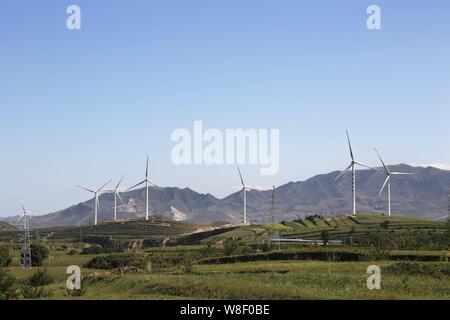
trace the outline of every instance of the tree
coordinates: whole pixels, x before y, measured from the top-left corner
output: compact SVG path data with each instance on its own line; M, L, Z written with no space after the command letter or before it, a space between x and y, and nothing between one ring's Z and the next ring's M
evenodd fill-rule
M10 256L8 248L5 246L0 246L0 267L7 267L11 264L12 260L11 256Z
M238 247L238 243L234 240L230 238L227 238L224 242L224 247L225 255L228 256L233 255L236 251Z
M49 254L49 249L45 246L41 244L35 243L34 243L30 245L31 251L31 258L32 266L42 266L44 260L48 258Z
M385 230L388 230L390 222L389 220L385 220L384 222L379 225Z
M321 238L323 242L324 245L327 245L330 238L330 236L328 230L322 230L321 233Z

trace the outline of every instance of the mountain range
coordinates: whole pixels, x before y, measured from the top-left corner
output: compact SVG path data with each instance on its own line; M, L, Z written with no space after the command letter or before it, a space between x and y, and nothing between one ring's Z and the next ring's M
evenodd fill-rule
M340 173L336 171L315 176L304 181L290 182L275 189L275 214L272 209L272 190L261 191L253 190L247 192L247 210L250 221L257 223L297 219L306 215L317 214L325 215L346 214L351 212L351 172L346 173L338 181L334 180ZM217 198L210 194L202 194L188 188L167 187L161 188L151 186L149 194L150 209L152 213L169 217L178 221L185 221L198 224L225 223L238 223L242 221L243 211L243 200L241 191L234 193L222 199ZM447 214L448 190L450 183L450 172L432 167L415 167L404 164L389 166L391 171L412 172L412 176L393 177L392 186L392 213L417 217L434 218ZM357 211L363 213L381 213L386 211L387 205L386 191L377 196L386 176L377 169L357 170L356 180L357 190ZM53 213L33 217L30 221L32 227L43 227L92 224L94 201L92 199ZM124 204L119 203L118 219L133 219L142 217L145 209L145 188L121 193ZM113 219L114 195L109 193L100 195L99 221ZM2 219L8 223L12 220Z

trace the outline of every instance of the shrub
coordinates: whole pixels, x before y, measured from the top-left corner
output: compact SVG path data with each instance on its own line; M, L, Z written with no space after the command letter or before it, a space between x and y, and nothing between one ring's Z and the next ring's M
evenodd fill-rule
M330 236L328 230L322 230L321 233L321 238L323 242L324 245L327 245L330 238Z
M75 289L69 290L71 289L66 289L66 293L65 291L64 295L69 298L74 297L79 297L85 295L86 291L87 291L85 287L80 288L82 289Z
M50 292L49 292L42 287L36 287L25 285L23 285L20 291L20 293L24 299L37 299L41 298L48 297L50 296Z
M100 245L94 245L89 247L83 248L83 249L81 253L83 255L91 255L100 254L104 252L103 247Z
M225 255L229 256L234 254L236 251L238 247L238 242L232 239L228 238L224 241L224 251Z
M31 260L32 266L42 266L44 260L48 258L49 254L49 249L45 246L41 244L37 243L33 243L30 247L31 251Z
M95 257L83 266L87 268L100 269L114 269L122 267L133 267L145 270L146 266L146 260L144 255L140 254L114 254L116 255L111 255L104 257Z
M68 253L67 254L67 255L72 256L77 254L79 252L77 250L72 248L73 249L70 249Z
M28 278L25 282L25 284L30 286L33 287L40 287L45 286L50 284L54 282L54 277L48 272L49 271L45 269L43 270L38 270Z
M0 269L0 300L7 300L16 299L18 296L14 287L16 279L12 276L8 274L7 270Z
M193 271L193 263L191 259L187 258L185 258L183 262L182 269L183 273L187 274L191 274Z
M5 246L0 246L0 267L7 267L11 264L12 260L11 256L10 256L8 248Z
M408 262L400 262L391 265L386 268L386 272L398 275L420 275L436 277L450 277L450 265L443 263L430 263Z

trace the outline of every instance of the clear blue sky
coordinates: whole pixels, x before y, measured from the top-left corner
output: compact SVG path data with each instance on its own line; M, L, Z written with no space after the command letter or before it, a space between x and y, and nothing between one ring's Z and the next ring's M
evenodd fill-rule
M192 128L193 120L203 120L205 126L217 128L279 128L281 137L280 170L277 176L259 176L259 166L244 166L243 171L248 185L266 187L304 179L316 174L343 169L349 160L344 131L350 129L356 154L361 161L374 165L378 164L373 148L377 146L388 163L450 164L450 3L446 1L331 1L267 0L85 1L41 1L3 0L0 6L0 216L18 213L22 199L29 209L38 213L49 213L91 197L74 185L79 184L95 187L112 178L116 180L126 173L125 185L129 186L143 178L146 153L151 155L151 177L158 185L188 187L221 197L235 191L239 180L234 166L174 166L170 159L171 148L170 133L177 128ZM382 31L369 31L366 27L366 7L376 3L382 8ZM82 31L66 30L66 7L71 4L80 5L82 12Z

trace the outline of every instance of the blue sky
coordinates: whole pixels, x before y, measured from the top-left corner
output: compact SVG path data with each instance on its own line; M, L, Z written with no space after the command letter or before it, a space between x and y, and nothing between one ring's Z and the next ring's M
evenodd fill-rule
M36 213L48 213L87 199L90 195L74 187L79 184L95 187L112 178L116 180L126 173L125 185L129 186L143 178L146 154L151 155L151 178L160 185L185 187L222 197L236 190L239 180L234 166L174 166L170 158L172 131L178 128L192 129L194 120L202 120L206 128L280 128L280 172L274 176L260 176L258 166L243 166L243 172L249 186L266 187L304 179L314 175L344 168L348 161L344 130L350 130L356 154L361 161L374 165L378 164L373 148L377 146L388 163L450 164L450 150L448 146L450 111L450 2L433 0L433 5L423 1L289 1L243 0L212 1L202 0L152 1L39 1L2 0L0 15L0 112L0 215L10 215L19 212L21 200ZM382 31L369 31L366 27L366 8L371 4L380 5L382 12ZM82 14L82 29L70 31L65 26L67 7L71 4L80 5Z

